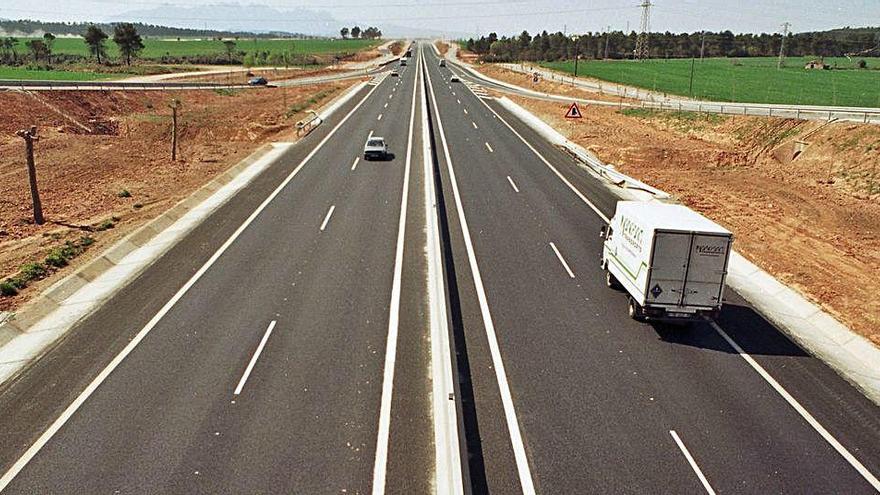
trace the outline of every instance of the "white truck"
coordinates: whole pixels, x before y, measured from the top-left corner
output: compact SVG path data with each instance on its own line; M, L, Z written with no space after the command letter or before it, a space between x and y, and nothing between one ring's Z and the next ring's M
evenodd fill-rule
M732 233L696 212L684 206L640 201L622 201L617 203L616 212L609 225L602 228L601 235L603 239L602 267L606 274L606 284L610 287L624 289L629 295L629 315L640 321L655 321L696 320L704 317L715 318L720 311L733 237Z

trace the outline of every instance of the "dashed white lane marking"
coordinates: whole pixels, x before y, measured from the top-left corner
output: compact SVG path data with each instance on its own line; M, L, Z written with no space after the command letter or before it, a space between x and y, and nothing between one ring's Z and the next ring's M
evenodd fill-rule
M468 114L468 111L465 107L463 110L466 115Z
M324 231L335 209L335 205L332 205L328 211L320 227L320 231Z
M492 147L490 146L488 142L486 142L485 145L489 152L494 153L494 151Z
M461 103L460 99L457 99L457 103L460 104L461 104Z
M476 123L472 121L472 125L474 129L478 129L478 127Z
M550 242L550 246L563 266L570 277L571 278L575 278L574 274L560 252L554 243Z
M383 114L379 114L377 118L377 119L379 122L382 118Z
M806 410L789 392L785 389L756 361L747 353L714 321L709 321L710 325L781 397L827 442L871 485L876 491L880 492L880 480L874 475L859 461Z
M383 108L387 108L388 107L388 103L387 102L385 103Z
M518 193L519 191L518 187L517 186L514 182L510 176L507 176L507 179L514 190L514 191Z
M393 98L393 94L390 94L388 98L391 99Z
M240 394L259 357L263 350L269 337L271 334L276 324L276 320L272 320L267 329L262 339L245 370L234 392L236 396Z
M360 157L356 157L351 168L351 171L354 171L356 168L360 160Z
M715 492L690 453L675 431L671 429L669 432L673 439L686 458L691 467L694 471L708 494L711 495L715 495Z

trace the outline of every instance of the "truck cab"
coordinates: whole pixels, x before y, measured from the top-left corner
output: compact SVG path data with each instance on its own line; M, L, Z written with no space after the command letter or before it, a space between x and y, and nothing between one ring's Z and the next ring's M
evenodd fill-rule
M684 206L650 202L620 201L612 221L600 233L603 239L602 265L608 286L626 291L629 297L629 315L641 321L697 320L717 317L722 305L723 293L733 238L730 232L708 219Z

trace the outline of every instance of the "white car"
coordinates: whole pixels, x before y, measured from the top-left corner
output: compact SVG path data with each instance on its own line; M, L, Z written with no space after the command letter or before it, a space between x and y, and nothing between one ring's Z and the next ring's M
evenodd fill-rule
M458 76L454 75L452 75L449 80L451 81L449 82L460 82L460 80Z
M446 67L446 61L445 59L441 59L440 61L439 59L439 67Z
M364 150L364 160L378 159L383 160L388 157L388 147L383 137L371 136L366 142Z

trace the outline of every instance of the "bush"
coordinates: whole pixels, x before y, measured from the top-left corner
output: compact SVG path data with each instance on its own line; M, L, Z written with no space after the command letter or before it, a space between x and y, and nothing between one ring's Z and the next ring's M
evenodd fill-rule
M21 278L26 284L26 282L44 277L46 274L46 268L43 264L36 262L28 263L21 266L20 273Z
M122 198L128 198L132 197L132 194L126 189L124 189L117 193L117 197Z
M61 249L54 249L49 253L45 259L45 263L50 266L58 268L65 267L68 263L68 258L64 254Z
M0 295L9 297L14 296L18 294L18 290L11 280L6 280L0 284Z
M114 228L115 225L113 221L114 220L108 219L100 223L96 228L97 231L105 231Z
M857 67L860 69L866 69L868 65L866 61L867 60L861 59L857 62Z
M87 247L94 243L95 239L89 236L82 236L79 241L79 245L82 247Z

